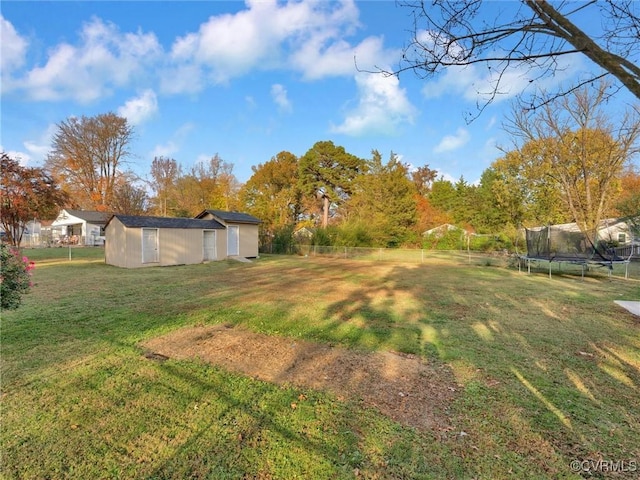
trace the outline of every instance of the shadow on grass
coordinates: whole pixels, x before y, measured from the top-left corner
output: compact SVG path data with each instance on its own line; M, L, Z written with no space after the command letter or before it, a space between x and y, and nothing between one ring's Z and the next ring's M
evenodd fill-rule
M500 269L459 268L434 272L429 267L395 266L375 284L351 291L346 298L327 306L326 315L334 320L329 327L335 329L357 316L363 320L361 335L372 333L378 347L394 346L434 356L452 365L459 381L467 386L467 392L458 402L459 421L478 437L482 457L498 438L509 449L497 448L497 456L506 455L508 449L536 458L539 466L550 465L547 474L567 473L571 460L606 458L628 461L637 459L636 439L640 432L640 345L637 322L627 315L614 315L612 299L633 291L634 285L608 279L538 278ZM403 326L399 329L395 294L404 291L414 302L403 313ZM405 344L393 340L393 335L399 332L411 338Z
M637 454L636 440L640 434L640 346L637 323L629 316L611 314L612 300L636 292L634 285L603 279L549 279L496 268L398 265L332 260L275 259L250 265L215 264L129 271L92 263L85 265L51 265L35 275L41 284L18 311L3 315L3 388L15 388L41 374L62 375L61 365L73 369L84 357L125 350L135 354L138 341L181 327L201 323L238 323L260 332L339 343L352 348L409 352L449 365L465 390L453 406L455 429L443 440L453 457L468 459L464 474L497 478L529 474L553 477L567 474L571 459L632 460ZM202 387L219 391L232 423L233 411L252 417L253 430L234 440L234 446L251 437L259 453L259 435L272 434L297 448L340 468L358 464L344 461L343 455L356 455L354 446L345 450L308 437L261 412L251 401L167 363L163 371L183 382L200 382ZM188 462L199 462L198 449L218 440L207 436L216 420L212 418L185 439L175 457L156 469L155 477L189 469ZM358 425L346 420L345 431L358 431ZM230 456L225 468L232 477L235 472Z
M197 386L204 391L210 392L226 407L205 423L199 425L168 459L155 468L151 478L183 478L213 474L217 471L227 477L242 478L275 474L269 470L285 467L287 477L291 478L302 475L317 474L330 475L333 468L345 475L359 466L359 462L351 460L359 458L355 436L350 441L331 445L320 437L293 428L301 426L293 417L297 414L290 406L293 401L299 402L294 391L278 391L275 395L282 404L274 410L261 406L261 395L270 396L274 387L268 387L264 390L254 384L252 397L247 395L247 386L237 390L222 381L230 379L230 375L211 375L204 379L177 363L170 362L160 366L161 370L182 382ZM268 441L284 444L288 447L280 453L281 457L270 463L267 458L260 458L262 446L266 451ZM307 463L285 466L291 452L298 452L297 457L307 460L314 459L315 467ZM220 424L226 425L225 439L219 438L214 444L218 450L212 451L211 432L218 430ZM357 431L358 425L341 425L346 429ZM318 421L311 417L310 422Z

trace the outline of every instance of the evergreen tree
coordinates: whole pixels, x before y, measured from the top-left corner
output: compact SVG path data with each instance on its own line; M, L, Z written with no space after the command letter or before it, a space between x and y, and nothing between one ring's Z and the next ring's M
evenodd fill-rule
M416 186L410 178L407 166L398 161L397 156L391 152L389 161L384 165L379 151L373 150L372 159L367 162L366 172L357 178L355 185L355 191L345 208L348 223L354 227L366 224L369 237L375 246L387 246L391 247L403 245L413 240L417 218L416 197Z
M334 210L348 198L351 193L354 179L361 173L364 166L363 160L351 154L347 153L343 147L334 145L332 141L319 141L300 159L299 168L299 180L301 190L308 195L317 196L322 199L323 217L322 223L323 227L327 227L332 205Z

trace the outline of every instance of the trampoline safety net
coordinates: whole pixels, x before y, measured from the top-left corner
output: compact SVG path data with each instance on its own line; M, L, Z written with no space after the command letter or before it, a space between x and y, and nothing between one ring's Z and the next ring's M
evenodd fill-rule
M532 258L555 261L610 262L624 260L616 255L615 249L610 247L605 241L600 241L595 233L588 235L578 230L570 230L556 226L534 228L526 230L527 257Z

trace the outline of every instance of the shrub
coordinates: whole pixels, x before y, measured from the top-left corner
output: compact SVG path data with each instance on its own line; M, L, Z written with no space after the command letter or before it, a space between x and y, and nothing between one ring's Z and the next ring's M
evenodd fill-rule
M20 306L22 299L22 295L28 293L31 286L31 272L34 267L34 263L29 261L27 257L21 256L19 251L6 245L2 244L0 247L0 308L3 310L9 310L16 309Z
M325 228L319 228L315 231L311 241L311 245L322 246L332 246L336 244L335 240L339 234L335 226L329 226Z
M369 231L368 226L361 222L352 222L342 225L338 230L336 244L341 246L354 247L371 247L373 241L372 236Z
M457 250L466 248L466 241L463 233L459 230L451 230L443 233L435 233L425 236L423 240L423 248L439 250Z
M473 236L470 240L470 249L472 250L488 252L495 251L514 251L514 246L512 240L505 234L501 233L494 235Z
M271 253L284 254L290 254L295 253L295 240L293 236L294 226L292 225L287 225L276 229L274 233L272 249Z

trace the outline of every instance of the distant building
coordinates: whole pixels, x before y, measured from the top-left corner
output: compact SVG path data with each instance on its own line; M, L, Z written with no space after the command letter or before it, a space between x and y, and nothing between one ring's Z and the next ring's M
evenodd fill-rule
M194 218L156 217L149 216L113 215L106 226L105 262L111 265L128 268L193 264L232 258L252 258L258 256L258 227L260 220L248 214L215 210L205 210Z
M467 233L466 230L452 224L446 223L439 226L426 231L421 234L424 236L434 236L438 238L442 237L451 231L458 231L462 234L463 233Z
M112 213L95 211L81 210L63 209L51 225L51 242L54 244L64 244L93 246L96 245L104 245L105 239L105 232L104 228Z

